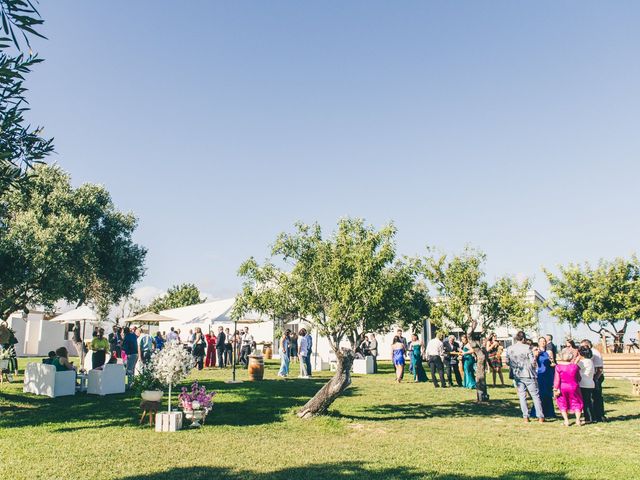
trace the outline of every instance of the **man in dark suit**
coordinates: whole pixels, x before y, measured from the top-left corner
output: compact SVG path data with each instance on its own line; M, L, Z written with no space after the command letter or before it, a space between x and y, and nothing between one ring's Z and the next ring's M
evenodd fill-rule
M218 333L216 341L216 345L218 345L217 351L218 363L219 368L223 368L226 366L225 361L225 348L224 348L226 341L226 337L222 325L218 329Z
M446 341L443 344L445 355L445 366L447 378L449 386L453 387L452 371L455 375L456 381L459 387L463 385L458 363L459 361L459 356L455 353L460 351L460 348L453 335L450 335Z

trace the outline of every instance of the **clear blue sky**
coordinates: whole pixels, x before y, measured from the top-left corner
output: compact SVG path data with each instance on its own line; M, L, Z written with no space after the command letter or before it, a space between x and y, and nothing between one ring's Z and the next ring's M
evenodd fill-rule
M119 208L134 211L141 221L136 239L149 248L148 273L142 284L164 289L174 283L192 281L216 297L235 293L238 287L237 266L251 254L263 259L276 234L298 221L319 221L329 229L341 215L361 216L377 226L393 219L399 228L399 251L409 254L423 253L427 243L455 252L468 243L487 251L490 278L500 274L534 274L538 290L548 291L540 266L631 254L639 248L638 183L640 176L640 3L632 1L602 2L574 1L507 2L245 1L117 1L101 2L44 0L41 6L48 41L38 41L35 48L46 60L29 79L32 119L56 139L56 161L72 174L74 183L91 182L106 184Z

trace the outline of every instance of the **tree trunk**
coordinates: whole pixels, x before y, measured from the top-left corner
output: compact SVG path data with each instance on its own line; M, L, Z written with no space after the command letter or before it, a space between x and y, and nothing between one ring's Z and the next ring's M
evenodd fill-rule
M351 383L351 370L354 358L352 350L343 349L343 352L336 352L337 362L337 370L335 375L316 394L316 395L307 402L298 413L299 418L308 418L326 413L329 407L334 401Z

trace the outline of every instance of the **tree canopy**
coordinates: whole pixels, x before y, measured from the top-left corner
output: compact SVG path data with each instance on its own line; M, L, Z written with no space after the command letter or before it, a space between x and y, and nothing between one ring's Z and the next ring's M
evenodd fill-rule
M42 137L42 129L25 124L24 114L28 109L26 97L25 77L33 67L42 61L37 55L32 52L30 38L34 36L44 38L36 29L44 23L31 0L0 0L0 195L11 185L23 178L28 168L42 160L53 151L52 140ZM0 209L0 220L3 214Z
M567 323L574 327L583 324L592 331L601 335L606 332L616 340L615 350L622 350L621 343L629 322L640 320L640 263L636 255L628 259L619 258L609 261L601 259L595 267L588 263L580 264L571 264L559 267L559 273L555 274L545 269L551 288L551 295L548 301L552 314L558 318L560 322Z
M437 254L433 248L423 262L423 273L432 284L438 295L431 310L431 320L442 329L456 327L466 332L475 331L479 326L482 331L488 331L498 326L511 326L524 329L536 324L538 307L535 302L528 299L527 294L531 287L530 279L519 281L509 277L498 278L492 285L487 281L484 266L487 257L483 252L467 247L462 253L449 258L446 254Z
M33 167L19 186L14 184L1 196L7 212L0 225L0 301L0 315L4 318L9 314L37 304L52 308L55 302L62 299L75 303L113 304L132 292L133 285L143 277L146 249L133 242L132 236L138 222L132 214L119 212L115 207L108 192L101 185L85 184L75 189L71 186L69 176L58 167L41 164Z
M340 342L345 338L355 343L359 334L366 331L380 331L403 319L410 321L409 315L423 317L428 300L414 292L415 268L411 261L397 259L394 238L397 230L391 224L378 230L365 224L363 220L346 218L339 221L337 229L330 237L324 237L320 225L296 224L294 234L283 233L279 235L271 251L272 258L261 265L252 257L241 265L239 273L245 280L241 294L237 298L235 312L255 310L274 316L288 315L303 319L318 328L320 334L328 338L332 348L338 355ZM274 261L274 256L286 268L280 269Z
M148 310L158 313L161 311L202 303L207 300L202 298L201 299L201 294L197 286L191 283L185 283L178 285L172 286L166 293L155 298L148 307Z

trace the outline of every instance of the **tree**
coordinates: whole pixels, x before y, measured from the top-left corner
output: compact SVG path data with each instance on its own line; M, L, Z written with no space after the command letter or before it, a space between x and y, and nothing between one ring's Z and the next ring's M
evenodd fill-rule
M381 331L398 321L399 316L412 311L405 306L414 285L415 271L411 263L396 259L394 238L397 230L391 224L378 230L366 225L362 219L341 219L336 230L329 238L324 238L319 225L296 224L294 233L279 235L271 251L271 257L260 266L253 257L242 264L238 273L245 278L241 294L237 298L233 313L237 318L251 309L272 316L291 315L309 322L322 336L326 337L337 359L338 366L335 376L297 413L301 417L308 417L326 412L331 403L347 388L351 381L350 373L353 357L352 350L341 348L341 342L348 337L353 350L359 334L365 331ZM286 269L280 269L274 262L274 256Z
M24 83L25 77L35 65L43 61L31 51L30 36L44 37L35 29L44 23L30 0L0 0L0 151L0 196L10 185L15 184L24 177L25 173L33 164L42 160L53 151L52 139L42 138L42 128L25 125L24 114L28 110ZM2 202L0 198L0 222L3 220ZM27 47L28 53L23 52L23 47Z
M532 326L536 323L538 310L534 302L528 300L527 293L531 286L531 282L528 278L520 282L508 277L499 278L492 286L485 279L484 264L486 260L486 254L466 246L462 254L449 259L443 254L438 255L430 248L431 255L424 259L423 272L436 289L438 296L431 310L431 320L441 328L456 327L467 333L474 332L479 326L482 331L487 331L498 326L511 326L522 329Z
M596 267L592 267L589 263L579 264L572 263L565 267L560 266L558 276L544 269L551 286L551 295L548 301L552 313L560 322L567 323L574 327L582 324L598 335L609 334L614 340L614 352L623 352L623 340L629 322L640 320L640 263L636 255L629 259L617 258L611 261L600 260Z
M156 297L149 306L148 309L156 313L165 310L167 310L206 302L206 298L202 298L199 290L195 284L185 283L184 284L172 286L167 292L166 294Z
M112 304L132 292L133 285L143 277L146 250L132 241L132 236L138 222L132 214L117 212L108 192L101 186L86 184L76 189L72 188L69 176L58 167L41 164L35 166L20 185L12 185L3 196L7 214L0 226L0 312L1 319L18 310L25 310L34 304L52 308L55 302L62 299L76 303Z

